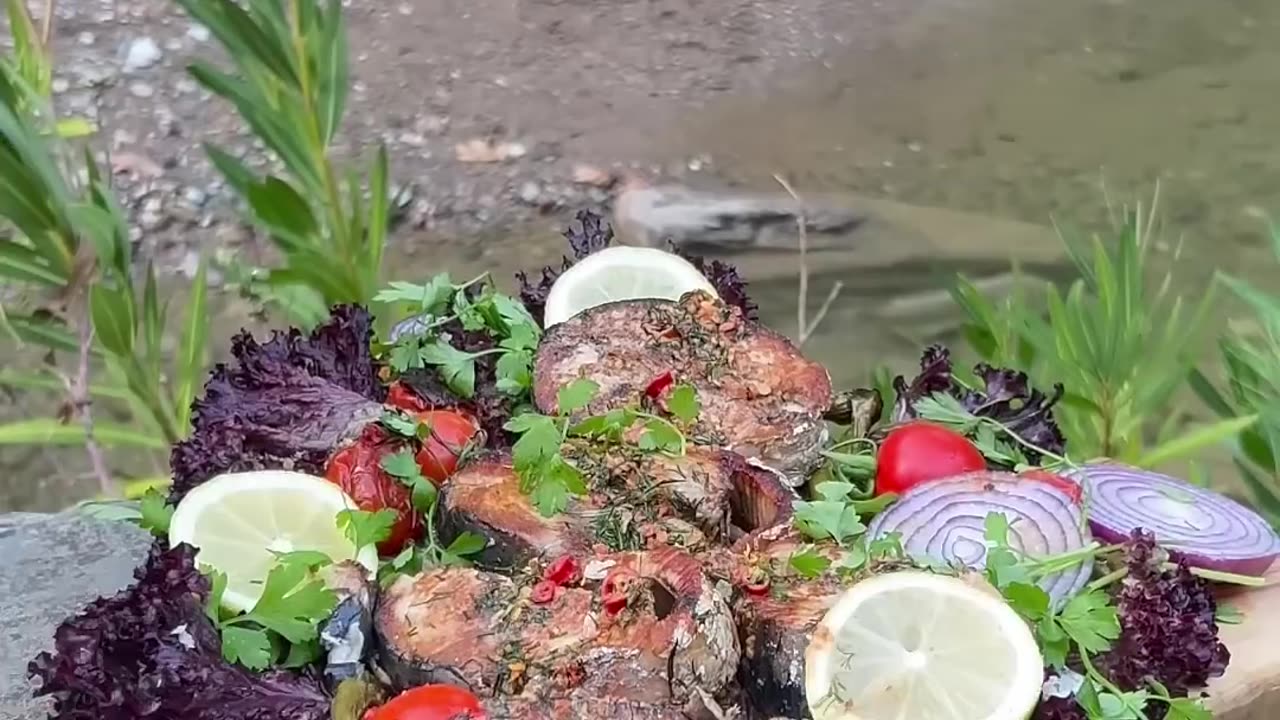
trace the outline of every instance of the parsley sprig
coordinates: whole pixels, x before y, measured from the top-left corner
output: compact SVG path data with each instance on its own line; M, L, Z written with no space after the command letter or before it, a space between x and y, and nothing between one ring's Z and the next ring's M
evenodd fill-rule
M221 633L223 658L254 670L262 670L272 666L299 667L320 658L319 625L331 615L337 604L337 596L318 575L318 571L332 562L322 553L305 551L280 555L264 582L262 596L248 613L227 616L219 609L228 581L222 572L205 569L213 584L205 611L217 625Z
M471 399L476 394L476 360L489 355L498 355L495 368L498 390L517 399L527 394L532 386L532 361L541 333L538 324L519 301L498 292L487 273L460 284L454 284L448 273L440 273L423 285L397 281L375 296L374 301L407 308L412 318L405 331L383 351L392 370L399 373L434 367L448 388L463 399ZM494 339L496 347L470 352L458 348L459 338L454 336L458 327L467 332L484 332Z
M687 440L681 427L690 427L697 421L700 405L695 389L685 384L673 388L665 401L671 419L630 406L612 410L574 422L571 417L588 407L599 393L599 384L584 377L566 385L557 392L557 416L548 416L530 412L515 416L503 428L520 436L512 448L513 463L521 481L521 488L544 516L550 517L564 510L571 496L583 496L589 491L581 471L563 457L561 450L570 437L615 444L622 442L627 431L638 424L644 426L636 445L641 451L683 456L687 450Z
M431 567L467 565L466 557L480 552L487 546L487 539L480 535L469 531L461 533L447 546L441 546L437 533L436 522L439 500L439 493L435 485L421 473L420 467L411 451L405 450L385 456L380 463L381 468L409 489L413 508L424 516L427 528L423 543L406 546L398 555L383 564L379 573L380 582L386 583L399 574L414 574Z
M1008 520L1002 513L989 513L985 520L985 538L989 546L986 570L987 579L1000 591L1010 606L1022 616L1032 628L1046 663L1063 675L1077 677L1080 684L1073 694L1089 720L1146 720L1146 707L1154 701L1167 705L1166 717L1181 720L1207 720L1213 716L1196 698L1170 697L1166 688L1152 681L1148 689L1122 691L1096 667L1091 658L1108 651L1120 636L1121 628L1117 611L1104 589L1105 583L1095 583L1068 599L1060 609L1052 607L1049 595L1035 583L1037 579L1076 565L1090 555L1110 552L1117 547L1100 547L1095 543L1083 549L1048 558L1031 558L1011 547L1008 538ZM1070 658L1077 658L1084 672L1081 676L1067 666Z
M991 461L1021 470L1031 466L1025 453L1029 450L1042 458L1040 466L1048 468L1074 467L1075 463L1065 456L1049 451L1023 438L1006 425L993 418L976 415L965 408L957 398L945 392L937 392L918 401L914 408L921 418L950 428L969 437L980 452Z

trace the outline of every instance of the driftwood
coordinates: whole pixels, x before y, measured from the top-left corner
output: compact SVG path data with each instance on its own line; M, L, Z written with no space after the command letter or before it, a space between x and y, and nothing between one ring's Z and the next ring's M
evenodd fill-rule
M1223 596L1224 600L1242 612L1245 618L1239 624L1221 626L1220 636L1231 652L1231 660L1225 675L1210 684L1208 705L1217 720L1274 720L1280 717L1280 565L1269 572L1270 585L1261 588L1233 591Z

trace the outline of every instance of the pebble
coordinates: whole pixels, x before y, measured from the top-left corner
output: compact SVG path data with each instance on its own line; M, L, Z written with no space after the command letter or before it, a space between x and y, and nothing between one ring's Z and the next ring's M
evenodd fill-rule
M162 51L153 39L148 37L134 39L129 45L123 65L125 72L132 72L151 67L162 58Z
M533 181L526 181L520 186L518 194L521 201L531 205L536 204L541 196L542 192L540 185Z
M211 38L211 34L208 28L199 24L192 24L187 30L186 35L193 40L201 43L206 42Z
M88 46L94 44L96 37L93 32L84 31L77 34L77 42L82 45Z
M51 89L53 93L60 94L65 92L70 89L70 83L67 79L58 77L60 78L54 78L51 83Z
M182 197L185 202L192 207L197 208L203 207L208 200L208 196L202 189L195 187L186 187L182 193Z
M149 84L141 82L130 83L129 92L136 97L143 98L151 98L154 94L154 88Z

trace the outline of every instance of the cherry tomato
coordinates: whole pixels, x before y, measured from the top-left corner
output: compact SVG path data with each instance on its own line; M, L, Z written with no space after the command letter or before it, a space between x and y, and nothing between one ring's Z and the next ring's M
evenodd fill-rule
M430 410L416 413L419 420L429 428L429 433L424 440L422 449L416 455L417 462L424 476L440 485L456 471L459 457L478 432L478 425L472 417L457 410Z
M399 381L390 384L386 403L394 407L411 412L421 412L430 409L429 405L414 391Z
M367 710L362 720L488 720L488 716L477 697L466 689L448 684L434 684L412 688L380 706Z
M388 475L381 467L382 458L397 451L397 446L377 425L369 425L355 443L338 451L329 459L325 472L326 479L337 485L352 498L361 510L373 512L384 509L396 510L397 518L386 540L378 544L379 553L384 556L395 555L408 543L420 539L424 529L423 517L412 506L411 491L396 479Z
M880 447L877 457L875 488L877 494L893 493L900 494L922 483L962 473L986 469L986 461L969 440L962 435L942 426L917 420L902 426L890 432Z
M645 395L651 399L657 399L665 393L674 383L674 373L668 370L655 378L648 384L645 391Z
M1076 505L1082 501L1083 489L1079 484L1063 476L1041 469L1029 469L1018 474L1022 477L1044 483L1064 492Z

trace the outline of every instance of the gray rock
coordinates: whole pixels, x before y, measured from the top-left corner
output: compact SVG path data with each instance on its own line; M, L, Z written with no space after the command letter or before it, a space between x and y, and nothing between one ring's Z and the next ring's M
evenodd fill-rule
M33 686L27 678L27 663L39 652L51 649L53 633L58 624L98 597L112 595L131 583L133 570L145 560L151 536L130 524L98 520L76 511L50 515L21 513L0 515L0 629L0 718L19 720L43 720L47 704L31 697Z
M123 67L126 72L132 72L150 67L160 60L163 52L153 39L149 37L135 38L130 44L126 52Z
M154 94L154 88L149 84L141 82L134 82L129 85L129 92L136 97L143 98L151 98Z

